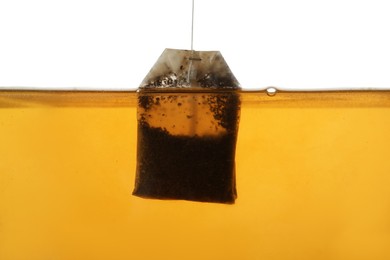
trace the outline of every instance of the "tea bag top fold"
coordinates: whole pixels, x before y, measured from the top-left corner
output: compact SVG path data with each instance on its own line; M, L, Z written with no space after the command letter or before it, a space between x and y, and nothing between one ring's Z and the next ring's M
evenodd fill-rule
M189 89L212 89L231 90L240 89L240 85L228 66L222 55L219 51L198 51L169 49L165 49L164 51L145 78L139 88L142 89L157 89L161 90L166 89L184 88Z

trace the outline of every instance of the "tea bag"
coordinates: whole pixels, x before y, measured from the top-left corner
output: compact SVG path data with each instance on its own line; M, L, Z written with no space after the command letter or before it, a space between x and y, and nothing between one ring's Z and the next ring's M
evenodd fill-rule
M239 84L227 65L220 52L214 51L207 52L166 49L143 81L138 91L138 137L136 179L133 194L140 197L156 199L175 199L206 202L226 203L233 204L237 196L235 176L235 151L240 110Z

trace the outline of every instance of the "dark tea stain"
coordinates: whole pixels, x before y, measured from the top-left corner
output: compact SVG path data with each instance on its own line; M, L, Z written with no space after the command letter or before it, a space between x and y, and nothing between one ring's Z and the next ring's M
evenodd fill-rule
M237 196L235 182L235 150L236 136L233 134L226 134L216 137L200 137L174 136L160 128L154 128L150 127L146 124L139 124L137 181L133 195L147 198L162 199L176 199L205 202L212 202L233 204Z

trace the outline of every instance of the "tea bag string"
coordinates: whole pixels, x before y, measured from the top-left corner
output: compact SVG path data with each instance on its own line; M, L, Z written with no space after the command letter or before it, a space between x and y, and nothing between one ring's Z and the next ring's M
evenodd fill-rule
M192 10L191 27L191 53L190 58L188 71L187 76L187 82L190 86L191 82L191 78L192 64L193 61L192 60L194 56L193 41L194 37L194 18L195 0L192 0Z
M196 0L192 0L192 14L191 29L191 50L193 53L193 43L194 27L194 1Z

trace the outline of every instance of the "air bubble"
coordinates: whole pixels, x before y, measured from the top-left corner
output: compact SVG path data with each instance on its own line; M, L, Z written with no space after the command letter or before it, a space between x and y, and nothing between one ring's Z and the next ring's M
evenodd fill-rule
M268 87L266 90L267 95L270 96L275 96L277 92L277 89L274 87Z

